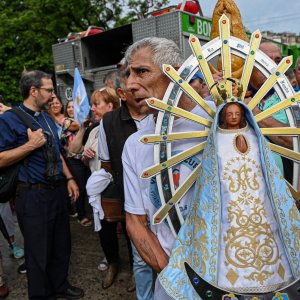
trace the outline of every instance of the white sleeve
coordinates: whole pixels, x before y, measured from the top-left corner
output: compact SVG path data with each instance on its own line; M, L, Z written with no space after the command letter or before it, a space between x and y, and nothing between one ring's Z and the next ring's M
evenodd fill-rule
M96 171L95 170L87 180L86 189L88 196L92 196L97 195L102 193L112 180L112 176L110 173L103 169Z
M109 162L110 160L109 150L108 149L106 136L105 131L103 126L103 122L102 119L100 123L99 134L98 148L98 152L99 160L100 160L104 162Z
M135 165L136 161L134 160L136 147L132 147L128 140L127 140L124 147L122 155L124 181L125 211L129 213L140 215L146 215L145 209L143 203L143 198L141 194L141 189L139 184L140 178L135 169Z

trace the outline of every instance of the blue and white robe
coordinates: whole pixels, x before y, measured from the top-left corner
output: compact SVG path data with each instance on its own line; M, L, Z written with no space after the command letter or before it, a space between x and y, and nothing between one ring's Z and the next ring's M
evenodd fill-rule
M298 210L287 186L276 165L268 145L250 111L245 105L245 116L248 126L242 129L233 131L229 130L221 130L218 126L219 114L224 105L218 109L203 155L202 166L196 182L195 191L188 215L175 241L168 265L159 275L160 282L168 294L175 299L199 299L198 295L191 284L184 268L184 262L188 263L198 275L211 284L230 291L242 293L255 293L272 291L287 285L292 281L300 277L300 218ZM237 135L243 135L247 142L248 150L243 154L237 149L235 141Z

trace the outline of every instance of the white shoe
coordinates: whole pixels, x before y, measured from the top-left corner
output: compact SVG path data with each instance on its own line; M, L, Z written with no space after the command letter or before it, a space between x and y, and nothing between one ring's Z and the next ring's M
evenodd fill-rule
M98 266L98 270L103 271L107 270L108 268L108 263L106 257L104 257L101 261L99 265Z

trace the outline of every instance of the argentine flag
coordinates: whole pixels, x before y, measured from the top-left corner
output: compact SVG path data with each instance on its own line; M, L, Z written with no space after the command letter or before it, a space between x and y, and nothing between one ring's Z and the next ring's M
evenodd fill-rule
M89 102L84 84L79 71L78 68L75 68L74 77L74 84L72 98L73 96L74 108L75 120L79 122L81 124L83 123L84 119L86 119L90 111L90 107Z

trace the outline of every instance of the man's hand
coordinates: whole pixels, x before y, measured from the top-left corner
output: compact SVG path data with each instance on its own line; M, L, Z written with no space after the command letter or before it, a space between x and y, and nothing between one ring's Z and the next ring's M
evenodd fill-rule
M74 179L72 179L67 182L67 184L68 194L70 198L72 198L74 202L78 199L79 195L79 189L77 185L77 184Z
M83 152L82 157L82 161L87 167L88 165L90 160L95 157L96 153L93 149L89 147L90 148L88 148Z
M8 110L12 109L10 108L12 107L7 106L0 102L0 114L2 114Z
M212 75L214 80L214 82L218 82L223 79L223 72L221 71Z
M47 141L42 131L42 129L39 129L35 131L32 131L29 127L27 130L28 138L28 142L27 142L29 146L33 148L31 149L37 149L45 145L46 141Z
M63 173L65 176L67 180L67 188L69 197L73 199L73 201L76 201L78 199L79 195L79 189L76 182L71 173L65 161L65 160L61 153L60 156L62 163L63 169Z

